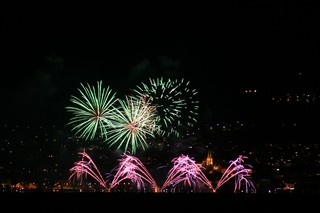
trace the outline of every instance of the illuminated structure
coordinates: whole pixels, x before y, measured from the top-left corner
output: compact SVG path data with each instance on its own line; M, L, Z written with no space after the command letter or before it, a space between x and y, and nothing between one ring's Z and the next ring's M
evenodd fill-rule
M202 162L200 165L204 167L206 170L208 174L211 174L215 172L213 171L217 171L221 169L222 170L219 164L218 163L214 163L213 159L212 152L213 151L209 150L206 157Z

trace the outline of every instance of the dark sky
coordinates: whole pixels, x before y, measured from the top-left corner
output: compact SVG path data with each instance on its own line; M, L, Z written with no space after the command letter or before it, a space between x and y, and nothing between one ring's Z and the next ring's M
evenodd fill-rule
M117 12L112 12L112 9L87 10L78 11L73 14L69 11L43 11L39 13L34 9L22 9L10 14L1 16L1 25L2 79L1 83L2 103L0 117L3 122L24 123L55 123L64 124L69 118L64 108L68 103L70 95L75 95L80 83L95 84L98 80L102 80L119 94L124 94L131 88L150 77L182 77L190 80L193 86L199 90L202 110L216 110L223 113L223 109L230 107L232 95L242 89L255 87L261 90L278 90L290 88L294 89L296 79L302 76L310 88L318 89L317 73L319 68L319 11L307 4L297 9L295 3L273 5L265 3L261 5L234 6L229 8L186 9L162 11L155 12L155 8L147 10L142 13L138 10Z

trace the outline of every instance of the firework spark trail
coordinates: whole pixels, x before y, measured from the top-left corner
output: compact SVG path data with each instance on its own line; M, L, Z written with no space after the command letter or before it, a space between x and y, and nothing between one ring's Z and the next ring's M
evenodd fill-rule
M154 191L155 192L159 192L158 187L156 182L148 171L143 164L139 159L131 155L124 153L122 158L119 160L120 162L118 166L114 169L116 172L112 181L110 185L110 189L114 188L116 186L121 182L124 180L128 179L132 181L132 183L136 184L138 191L145 190L146 190L145 182L146 182L150 183Z
M76 134L80 134L81 138L93 140L98 132L99 131L100 135L107 137L107 127L112 126L112 122L111 121L114 117L114 109L113 105L116 101L115 93L108 86L106 89L102 87L102 81L97 82L97 88L89 85L85 86L81 84L83 91L80 89L77 90L81 93L81 97L71 96L70 101L76 106L70 106L66 107L67 111L73 113L74 117L72 117L67 125L74 125L72 131L76 130Z
M145 150L148 145L146 140L148 136L153 137L155 132L160 128L156 121L157 112L154 106L150 105L149 99L145 97L141 97L137 98L130 96L126 96L126 101L120 100L119 99L120 107L116 109L116 114L115 118L113 122L113 128L109 132L108 143L110 147L117 144L117 150L124 145L124 153L129 149L129 145L131 145L131 152L135 154L137 147L140 146Z
M175 90L179 91L178 95L183 98L184 102L184 106L181 108L180 113L180 118L178 121L178 126L193 126L197 121L198 114L199 108L199 100L198 102L197 98L198 91L195 89L191 89L190 86L190 81L185 81L185 79L181 79L181 80L176 79L173 81L175 86Z
M103 187L108 191L109 191L109 187L108 189L106 182L102 176L99 170L89 155L84 151L85 152L79 152L80 155L82 155L82 159L80 161L73 163L76 165L70 169L71 174L69 178L69 182L75 175L75 178L81 182L84 177L87 178L87 175L91 176L93 178Z
M247 194L251 189L251 192L255 193L256 191L255 187L253 183L250 179L252 171L251 166L252 165L245 165L250 168L246 170L243 171L245 172L240 172L237 176L236 174L235 183L234 192L241 191L244 184L244 190ZM242 159L241 158L242 162L243 162L243 159ZM242 169L241 167L240 169ZM243 155L242 157L243 158ZM244 167L243 168L244 170ZM243 185L242 184L243 182Z
M244 183L244 189L245 187L244 191L248 194L250 189L252 193L256 193L256 190L254 185L252 181L249 179L251 175L249 174L242 174L242 173L237 176L239 177L236 177L235 182L234 192L240 191L242 186L241 183Z
M247 178L245 177L250 177L250 175L252 171L250 168L245 168L245 166L241 164L244 160L243 159L248 157L240 155L238 158L233 161L230 161L230 164L226 170L221 177L217 184L216 188L213 190L216 191L218 189L232 178L235 177L235 185L234 192L236 192L241 186L241 181L245 181L246 185L244 186L249 187L253 187L253 191L255 191L255 189L253 183ZM248 189L246 189L246 192L248 192Z
M195 188L193 189L200 188L204 185L210 188L208 189L213 189L211 182L210 182L202 171L202 167L200 167L196 164L194 160L193 160L187 156L183 155L173 159L172 161L174 165L172 169L169 170L168 176L163 185L161 189L162 192L166 187L170 187L171 185L174 189L181 181L185 186L189 186Z

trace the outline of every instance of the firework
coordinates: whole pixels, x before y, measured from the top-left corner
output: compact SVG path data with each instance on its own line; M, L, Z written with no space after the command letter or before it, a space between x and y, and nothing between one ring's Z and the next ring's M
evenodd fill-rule
M107 131L108 127L113 126L111 121L114 116L114 109L113 105L117 99L115 98L115 94L109 87L105 88L102 87L102 81L97 82L97 87L91 86L88 83L86 87L81 83L82 89L77 89L80 93L81 97L71 96L71 102L75 105L66 107L69 112L73 113L74 117L72 117L67 125L74 125L72 131L76 130L76 134L80 134L81 138L93 140L96 136L97 133L98 135L107 138Z
M188 187L192 187L193 191L203 191L207 190L203 187L207 187L212 191L213 188L211 182L210 182L202 171L202 167L197 165L194 160L184 155L182 155L172 160L173 164L173 168L171 168L168 174L168 176L163 185L160 191L164 191L166 187L171 187L174 192L176 188L181 182L184 186Z
M99 170L89 155L84 151L85 152L79 152L79 153L82 157L83 158L79 161L74 163L76 165L70 169L71 174L69 177L69 182L74 176L78 181L82 182L83 180L83 178L87 178L87 174L88 175L95 179L102 187L108 191L109 191L109 189L106 184L106 182L102 176Z
M150 98L152 104L156 106L157 112L158 113L157 120L161 126L161 131L159 131L160 135L165 136L175 135L175 136L179 137L180 135L179 129L185 125L190 125L195 122L198 108L198 101L194 97L197 93L197 91L189 88L189 82L182 80L181 81L168 79L167 81L162 78L152 79L150 78L148 84L144 83L132 91L138 96L145 96Z
M232 178L235 177L235 183L234 192L241 191L242 183L244 183L245 191L246 193L251 192L256 192L254 185L250 179L249 179L251 175L252 171L251 166L249 165L244 165L241 163L245 160L242 160L248 157L240 155L236 160L230 161L230 164L219 180L216 187L214 191L218 189Z
M147 191L146 184L147 183L151 184L151 189L152 187L153 192L158 192L158 187L156 182L141 161L136 157L132 155L124 153L122 158L118 161L120 161L119 165L113 170L117 172L116 173L110 185L110 189L111 189L118 185L123 181L126 180L130 180L136 187L138 191Z
M155 107L149 104L149 98L143 97L136 98L131 96L126 96L124 100L118 99L120 106L115 109L116 116L114 116L113 127L110 131L108 131L109 136L107 141L110 146L117 145L117 150L124 146L125 153L129 148L133 154L135 153L137 148L141 146L144 150L148 145L146 141L147 137L154 137L154 133L159 130L159 125L157 125L156 116L157 116Z
M95 180L108 192L110 192L125 181L131 181L136 188L138 192L146 192L151 189L154 192L167 192L167 188L172 192L180 192L180 186L186 189L190 189L194 192L217 192L222 186L233 178L235 179L234 193L240 192L251 193L255 193L256 191L254 184L250 179L252 171L250 165L242 164L243 159L248 157L240 155L236 160L230 161L230 164L217 183L215 189L210 181L205 175L202 170L205 169L200 165L196 164L194 160L185 155L181 155L172 160L173 166L169 171L165 180L161 188L159 188L155 180L140 160L136 157L127 153L122 154L122 158L119 159L119 163L107 176L105 181L100 172L88 154L84 152L78 153L83 157L80 161L73 163L76 165L70 169L71 174L69 178L69 182L73 178L82 182L89 175ZM111 183L107 185L108 180L112 179Z
M199 110L198 91L195 89L190 88L190 81L185 81L184 79L178 80L177 79L173 81L174 83L174 87L176 91L180 91L176 94L182 97L184 101L184 104L180 111L180 119L178 119L178 121L177 126L182 127L191 127L197 122L198 112Z

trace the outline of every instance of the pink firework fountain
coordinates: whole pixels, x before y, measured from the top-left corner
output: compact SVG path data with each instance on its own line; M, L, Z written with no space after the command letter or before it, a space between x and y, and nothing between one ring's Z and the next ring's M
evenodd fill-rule
M172 192L176 192L177 188L181 183L184 188L186 187L191 188L192 193L193 192L201 192L206 191L205 188L208 187L212 192L213 188L210 182L202 171L202 167L197 165L194 160L184 155L179 156L181 157L177 157L172 160L173 164L173 168L169 171L168 176L163 185L161 189L162 193L166 188L170 188L171 193Z
M81 182L83 181L83 178L87 178L88 175L92 177L94 179L107 191L109 191L109 189L107 186L106 182L102 176L99 170L89 155L84 151L85 152L79 152L79 153L82 157L82 159L81 160L74 163L76 165L70 169L71 174L69 178L69 181L74 177Z
M145 191L147 190L146 183L149 183L151 187L153 192L157 192L160 190L159 189L156 182L148 171L143 164L139 159L131 155L125 153L123 156L119 161L120 161L119 165L115 168L112 170L116 172L110 185L110 189L112 189L121 183L122 181L129 180L134 184L139 192Z
M250 192L255 193L256 191L254 185L250 179L252 171L251 166L246 164L245 166L241 163L245 160L242 160L248 157L240 155L236 160L230 161L230 164L225 171L218 182L216 188L215 186L214 192L215 192L223 185L231 179L235 177L235 181L234 192L240 192L243 190L243 186L244 186L244 190L246 193Z

